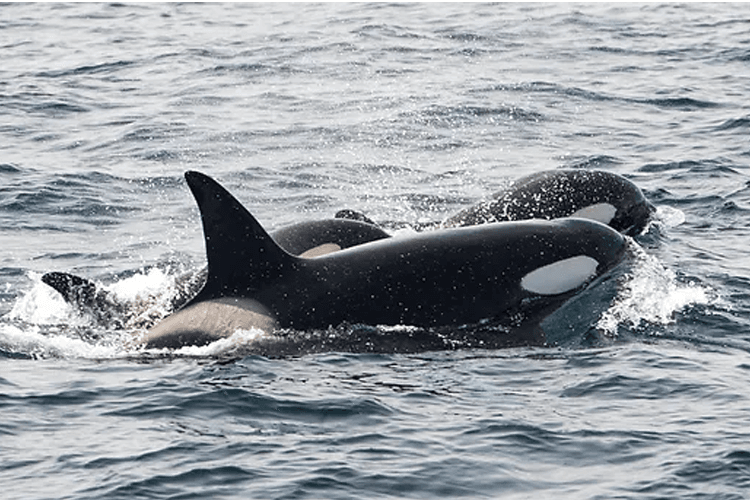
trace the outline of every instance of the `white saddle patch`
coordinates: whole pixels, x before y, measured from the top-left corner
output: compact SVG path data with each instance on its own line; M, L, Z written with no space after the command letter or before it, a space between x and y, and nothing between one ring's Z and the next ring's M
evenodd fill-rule
M598 261L590 256L579 255L541 267L525 275L521 281L521 285L524 290L541 295L554 295L564 293L579 287L594 275L598 266Z
M326 243L313 248L309 249L298 256L305 258L313 258L318 257L341 250L341 248L339 245L332 243Z
M582 208L569 216L571 217L582 218L596 221L607 225L615 216L617 209L613 205L606 203L599 203Z

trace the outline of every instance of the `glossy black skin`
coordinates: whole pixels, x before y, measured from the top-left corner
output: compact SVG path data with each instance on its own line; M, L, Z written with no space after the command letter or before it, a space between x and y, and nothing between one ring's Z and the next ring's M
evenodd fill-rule
M542 266L580 255L590 256L600 262L595 275L600 275L621 261L625 252L625 240L619 233L600 223L579 219L514 222L426 232L403 238L392 238L366 243L313 259L302 259L285 252L235 198L214 180L198 172L187 172L186 179L201 211L209 270L207 284L187 306L226 297L237 297L256 301L272 312L280 326L301 329L327 328L344 322L372 324L430 326L468 324L515 310L525 304L544 309L552 301L567 298L569 294L551 297L536 296L521 289L521 278Z
M624 234L635 236L643 231L655 209L645 198L640 189L628 179L610 172L591 170L560 170L541 172L519 179L508 189L495 194L490 200L478 204L460 212L445 221L442 227L461 227L494 222L524 220L536 218L541 219L554 219L570 216L582 208L601 203L610 204L617 209L614 217L607 225Z

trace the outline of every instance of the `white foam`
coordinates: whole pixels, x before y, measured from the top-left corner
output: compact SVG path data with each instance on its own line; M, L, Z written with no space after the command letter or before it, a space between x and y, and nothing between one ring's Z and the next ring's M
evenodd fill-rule
M50 333L46 335L41 333L39 326L27 326L22 329L13 325L0 325L0 342L7 351L28 355L34 358L73 358L104 359L124 356L128 354L125 344L120 338L111 339L106 343L91 343L81 339L71 338L60 334Z
M674 314L689 306L709 304L711 300L711 291L693 283L682 283L678 281L674 272L664 267L656 258L645 253L643 249L632 241L630 245L635 257L632 272L628 275L611 307L603 313L597 324L597 328L612 336L616 336L618 325L638 328L646 324L666 325L674 322Z
M106 288L115 295L120 301L136 301L148 299L148 298L167 294L174 285L174 277L157 268L153 268L144 273L139 273L127 278L117 281Z
M649 222L643 231L643 234L647 233L652 227L663 228L661 229L676 227L684 223L686 219L685 213L678 209L668 206L659 206Z
M42 282L40 273L29 272L29 278L33 283L30 290L18 298L0 325L0 342L6 350L39 358L55 357L100 359L131 355L139 351L132 328L129 324L123 330L105 330L88 316L80 314L75 308L67 303L58 292ZM124 302L129 301L140 307L128 323L147 322L168 314L167 306L175 290L173 277L158 269L152 269L146 272L121 280L106 288ZM83 329L83 333L92 333L101 338L94 340L81 336L77 329Z
M392 238L396 239L403 238L407 238L419 234L418 231L411 227L403 227L390 231Z
M82 326L90 323L87 319L80 316L73 307L66 303L59 293L41 281L41 276L36 273L30 272L29 277L34 283L33 287L16 301L11 310L6 316L7 319L19 321L36 325L44 325L67 324L74 326Z
M117 302L123 305L128 313L123 319L123 326L130 329L149 328L173 312L172 307L172 302L178 291L176 283L176 275L169 273L157 268L152 268L148 270L123 279L104 287L109 292L113 295Z
M377 328L384 332L409 333L418 332L421 328L416 326L410 325L378 325Z
M240 329L236 331L229 337L220 339L204 346L185 346L173 351L173 354L178 356L199 357L208 357L220 355L251 343L266 335L262 330L253 328L248 330Z
M684 223L686 219L685 213L678 209L668 206L661 206L657 208L655 219L666 227L676 227Z

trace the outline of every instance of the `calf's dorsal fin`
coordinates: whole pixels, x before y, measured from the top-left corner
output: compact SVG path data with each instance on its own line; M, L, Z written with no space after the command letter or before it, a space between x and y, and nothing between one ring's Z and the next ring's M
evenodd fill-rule
M297 258L289 254L280 247L241 203L216 181L200 172L188 171L184 175L199 207L203 226L208 267L208 278L205 286L190 303L226 296L246 295L278 279L284 272L295 265Z

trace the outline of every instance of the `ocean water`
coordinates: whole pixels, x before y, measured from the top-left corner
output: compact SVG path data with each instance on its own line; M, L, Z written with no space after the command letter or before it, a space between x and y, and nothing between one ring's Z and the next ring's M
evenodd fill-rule
M85 4L7 4L0 6L0 381L0 479L5 499L228 498L534 498L741 499L750 489L750 141L750 8L744 4L238 4ZM496 192L523 175L556 168L602 169L624 175L640 186L659 212L644 233L631 240L632 263L617 276L611 298L595 286L559 314L588 313L575 330L560 332L551 346L492 350L466 346L412 353L369 352L365 349L314 349L285 356L265 356L253 350L258 335L248 331L204 347L150 352L133 346L133 329L109 329L74 311L39 279L47 271L65 271L91 278L120 297L147 303L145 321L161 315L178 276L205 265L199 216L182 176L185 170L204 171L228 187L269 230L303 220L329 217L342 208L360 209L374 219L408 224L440 220ZM407 326L384 333L409 335Z

